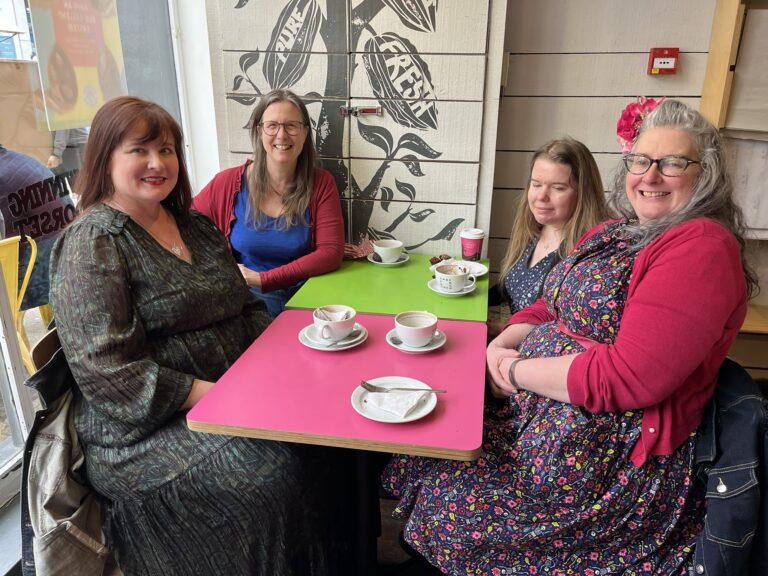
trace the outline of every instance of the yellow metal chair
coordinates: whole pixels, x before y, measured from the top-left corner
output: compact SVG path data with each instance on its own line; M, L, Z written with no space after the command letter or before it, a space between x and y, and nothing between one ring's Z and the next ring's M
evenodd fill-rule
M29 347L25 334L23 323L23 316L20 310L21 304L30 278L37 254L36 242L31 238L25 235L25 240L30 244L30 257L20 288L18 283L19 277L19 252L21 237L15 236L0 241L0 262L5 282L5 287L7 291L19 342L22 357L25 367L30 374L34 373L35 367L30 354Z

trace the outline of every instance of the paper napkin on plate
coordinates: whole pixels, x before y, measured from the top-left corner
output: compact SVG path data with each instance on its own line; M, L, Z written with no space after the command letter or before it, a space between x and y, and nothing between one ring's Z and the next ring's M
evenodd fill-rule
M386 393L367 393L367 401L373 406L379 409L393 414L401 418L407 417L426 393L415 388L413 392L407 391L394 391Z

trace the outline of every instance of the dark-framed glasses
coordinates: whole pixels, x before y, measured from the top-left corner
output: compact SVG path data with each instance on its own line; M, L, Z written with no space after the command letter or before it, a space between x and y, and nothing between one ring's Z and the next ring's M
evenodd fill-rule
M700 164L700 161L692 160L684 156L666 156L658 159L654 159L644 154L628 154L622 158L627 170L634 175L641 175L646 173L650 168L652 164L656 163L659 171L662 175L670 177L678 177L682 175L691 164Z
M258 123L258 125L264 133L270 136L274 136L278 134L281 126L284 130L288 135L294 136L298 135L300 132L306 125L305 123L296 121L285 122L283 123L272 121Z

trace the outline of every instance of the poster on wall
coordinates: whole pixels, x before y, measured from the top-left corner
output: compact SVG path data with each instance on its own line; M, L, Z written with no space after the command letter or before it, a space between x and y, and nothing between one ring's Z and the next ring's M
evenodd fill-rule
M37 51L44 109L40 119L40 129L56 130L89 126L95 113L104 102L119 95L127 94L123 59L116 5L116 0L29 0L30 9Z

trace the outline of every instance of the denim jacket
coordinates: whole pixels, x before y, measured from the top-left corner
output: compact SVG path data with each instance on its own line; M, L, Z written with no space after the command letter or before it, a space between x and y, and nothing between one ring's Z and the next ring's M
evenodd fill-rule
M696 451L697 476L706 486L706 513L704 529L698 536L694 551L693 574L712 576L768 575L768 468L768 402L760 396L757 386L746 371L735 362L726 359L721 367L714 395L708 404L699 430Z
M44 409L37 412L33 426L25 445L22 481L22 571L24 576L39 575L76 574L84 576L102 576L109 557L109 551L103 543L99 503L84 477L85 461L77 438L71 413L73 377L60 348L47 364L28 379L27 385L36 388L40 394Z

